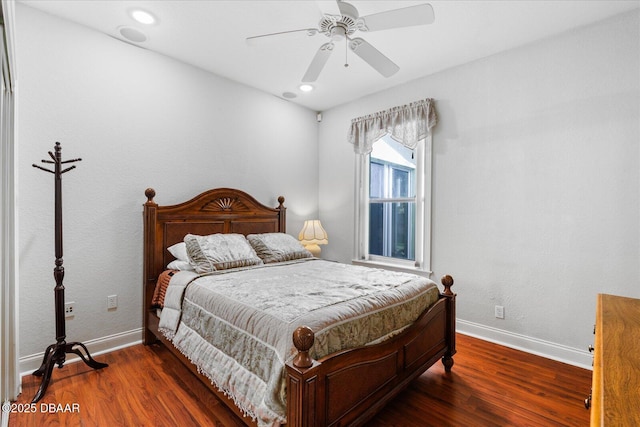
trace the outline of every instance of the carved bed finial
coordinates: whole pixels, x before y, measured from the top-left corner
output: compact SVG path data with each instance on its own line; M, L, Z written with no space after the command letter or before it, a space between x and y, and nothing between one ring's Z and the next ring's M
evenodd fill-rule
M156 193L154 189L152 188L147 188L145 191L145 196L146 196L148 200L146 201L149 203L153 203L153 198L155 197Z
M298 353L293 360L294 367L303 368L310 368L313 364L313 360L309 355L309 349L313 346L314 340L314 332L308 326L299 326L293 333L293 341L294 345L298 351Z
M443 294L446 295L454 295L452 291L451 290L451 286L452 288L454 281L451 275L446 275L441 278L441 282L444 286L444 290Z
M279 204L278 208L284 207L283 206L285 199L283 196L279 196L278 199Z

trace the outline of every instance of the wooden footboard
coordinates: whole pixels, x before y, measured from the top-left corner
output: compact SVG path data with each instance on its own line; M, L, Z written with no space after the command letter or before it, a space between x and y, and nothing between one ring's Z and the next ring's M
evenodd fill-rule
M379 344L336 353L317 361L309 357L308 350L312 347L314 338L312 330L306 327L298 328L293 335L294 344L298 350L298 354L287 366L287 426L295 427L361 425L372 417L411 381L420 375L441 358L446 370L450 371L453 365L452 357L455 353L455 295L450 291L454 281L449 275L441 278L445 289L439 300L408 329L392 339Z

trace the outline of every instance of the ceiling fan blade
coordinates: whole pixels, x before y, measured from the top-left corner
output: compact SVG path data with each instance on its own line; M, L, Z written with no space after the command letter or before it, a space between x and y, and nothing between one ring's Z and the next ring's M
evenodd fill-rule
M279 32L259 35L246 38L246 43L252 45L256 43L254 42L265 40L274 36L285 36L293 33L297 33L306 32L307 36L312 36L317 35L319 31L314 28L309 28L307 29L302 29L286 31ZM273 38L277 39L280 37L275 37Z
M316 81L320 73L324 67L330 56L332 52L334 45L332 42L329 42L324 44L319 48L314 57L305 74L302 79L302 82L312 82Z
M350 40L349 44L349 48L382 75L385 77L389 77L399 71L399 67L383 54L366 41L361 38L355 38Z
M317 4L319 9L323 15L335 15L340 16L341 14L338 4L337 0L316 0L316 4Z
M364 22L366 31L377 31L405 27L430 24L434 22L435 18L434 12L431 4L426 4L397 9L361 17Z

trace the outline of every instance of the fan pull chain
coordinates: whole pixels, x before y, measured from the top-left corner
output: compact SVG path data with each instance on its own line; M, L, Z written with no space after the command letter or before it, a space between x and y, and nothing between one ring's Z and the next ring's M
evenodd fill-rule
M349 41L348 37L345 37L345 62L344 66L345 68L349 67L348 60L347 55L348 57L348 45Z

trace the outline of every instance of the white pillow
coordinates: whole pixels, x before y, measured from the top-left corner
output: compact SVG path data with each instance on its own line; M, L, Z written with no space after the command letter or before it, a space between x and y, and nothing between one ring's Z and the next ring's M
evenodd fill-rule
M193 266L187 261L183 261L177 259L172 261L167 265L167 269L170 270L180 270L193 271L195 270Z
M188 254L187 253L185 241L174 244L167 249L176 259L182 261L189 262Z

